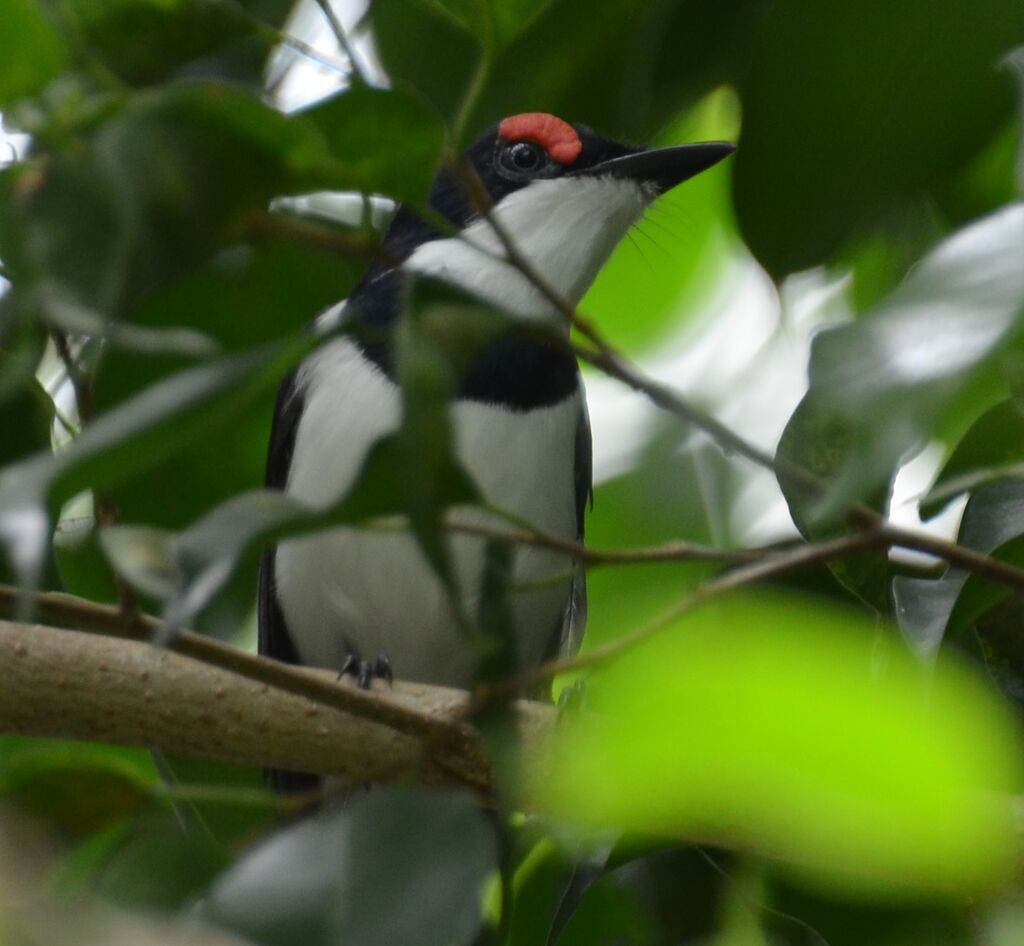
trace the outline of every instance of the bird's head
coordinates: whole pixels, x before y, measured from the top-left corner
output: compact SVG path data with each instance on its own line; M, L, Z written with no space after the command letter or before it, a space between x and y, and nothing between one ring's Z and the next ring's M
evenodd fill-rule
M584 125L573 125L547 113L526 113L509 117L490 129L469 148L466 157L489 196L494 214L522 253L557 291L573 304L578 302L623 236L656 197L717 163L734 150L730 143L711 142L660 148L637 148L600 136ZM451 282L524 318L547 318L554 308L519 271L500 258L505 254L500 239L451 169L440 172L429 200L432 208L461 230L460 237L444 236L404 210L396 217L386 242L392 252L406 259L405 267Z

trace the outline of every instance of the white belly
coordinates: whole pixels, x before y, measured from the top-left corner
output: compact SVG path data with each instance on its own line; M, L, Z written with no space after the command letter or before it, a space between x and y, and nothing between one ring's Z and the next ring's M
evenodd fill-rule
M479 653L455 625L447 595L411 536L342 528L280 543L276 563L277 594L293 641L304 663L339 668L351 647L369 659L382 652L390 658L396 677L461 687L472 683ZM451 409L457 457L490 502L547 532L567 538L575 537L574 442L581 406L579 393L558 405L520 413L476 402L456 402ZM309 360L299 376L306 395L286 491L315 505L330 503L350 489L371 445L400 424L400 391L348 341L340 338L327 344ZM522 546L515 552L514 584L526 586L514 594L513 613L519 664L530 667L540 661L558 627L570 594L569 561L566 556ZM449 541L457 582L467 613L476 614L485 540L454 535Z

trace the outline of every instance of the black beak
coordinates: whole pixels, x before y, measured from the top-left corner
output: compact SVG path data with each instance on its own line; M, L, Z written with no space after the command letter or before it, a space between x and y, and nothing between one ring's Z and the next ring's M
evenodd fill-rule
M574 172L577 176L608 176L632 180L653 185L659 193L663 193L714 165L735 151L735 145L728 142L704 142L642 151L608 160L594 166Z

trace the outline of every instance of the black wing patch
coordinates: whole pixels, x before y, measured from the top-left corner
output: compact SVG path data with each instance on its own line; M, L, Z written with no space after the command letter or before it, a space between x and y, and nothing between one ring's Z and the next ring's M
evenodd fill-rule
M299 422L303 409L303 399L293 371L284 381L278 393L269 443L265 484L268 489L282 490L286 487ZM284 662L296 664L300 663L277 598L275 580L275 549L271 548L263 552L260 562L258 589L258 628L259 654ZM315 790L319 784L319 778L309 774L268 769L265 774L271 786L278 792L291 793Z
M278 393L269 443L265 484L268 489L284 490L288 478L299 420L303 409L303 399L296 383L294 371L283 383ZM258 589L259 653L285 662L298 663L298 658L277 600L275 581L275 549L265 550L261 558Z

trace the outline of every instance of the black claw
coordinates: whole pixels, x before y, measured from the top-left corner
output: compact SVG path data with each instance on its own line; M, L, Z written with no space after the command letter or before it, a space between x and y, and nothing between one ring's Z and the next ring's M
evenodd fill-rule
M356 652L350 651L346 656L342 666L339 671L338 676L338 680L347 675L357 675L359 670L359 666L361 662Z
M378 678L384 680L390 685L393 683L393 674L390 660L384 653L379 653L374 663L373 674Z
M374 678L383 679L391 685L393 678L391 663L388 657L380 653L373 662L362 659L354 649L350 649L338 674L339 681L343 676L350 675L355 677L358 688L366 690L370 689Z

